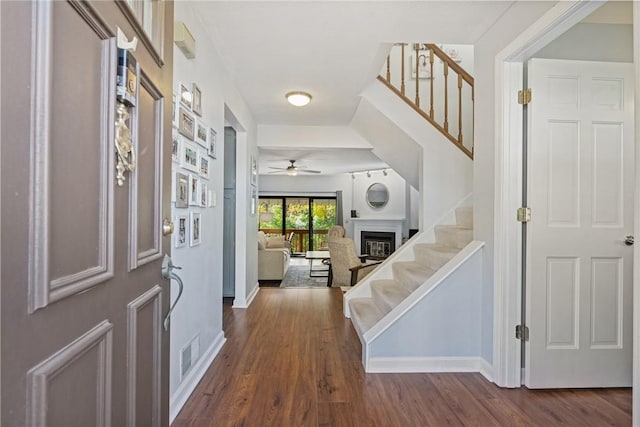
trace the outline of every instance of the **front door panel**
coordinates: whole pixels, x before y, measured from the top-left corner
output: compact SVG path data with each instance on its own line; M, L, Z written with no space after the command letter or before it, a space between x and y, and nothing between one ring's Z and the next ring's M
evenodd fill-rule
M163 39L147 37L127 4L137 7L137 2L2 2L2 64L2 84L2 139L1 164L2 192L2 425L75 426L168 426L168 334L162 327L162 315L168 311L168 282L161 278L161 256L170 251L169 238L161 235L163 217L169 217L169 180L170 160L166 155L171 123L172 52L172 3L157 2L164 10ZM129 121L138 166L121 187L116 183L115 139L117 50L116 34L119 27L130 40L134 36L141 40L135 51L138 101Z

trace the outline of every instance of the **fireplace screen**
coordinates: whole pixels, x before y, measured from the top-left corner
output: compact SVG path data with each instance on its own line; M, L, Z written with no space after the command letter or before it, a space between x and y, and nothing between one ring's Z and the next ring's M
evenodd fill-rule
M376 257L385 258L392 254L395 250L395 233L391 232L383 232L361 231L361 249L363 253Z

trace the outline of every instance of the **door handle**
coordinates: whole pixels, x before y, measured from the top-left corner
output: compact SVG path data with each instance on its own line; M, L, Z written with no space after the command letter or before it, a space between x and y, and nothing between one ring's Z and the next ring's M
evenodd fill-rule
M169 325L170 317L176 305L180 299L182 295L183 291L183 281L177 274L172 271L175 269L183 269L180 267L173 265L171 258L165 254L162 265L162 277L169 280L175 280L178 284L179 288L177 296L163 320L163 326L166 332Z
M174 223L168 219L165 218L163 222L162 229L163 236L167 236L172 234L174 230Z
M634 243L634 236L630 235L626 236L626 237L624 241L624 244L628 246L632 246Z

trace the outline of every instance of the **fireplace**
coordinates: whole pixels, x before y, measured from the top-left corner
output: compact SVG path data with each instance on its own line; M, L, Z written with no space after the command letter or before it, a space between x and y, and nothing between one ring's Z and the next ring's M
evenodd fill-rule
M394 232L364 231L361 232L361 253L381 258L385 258L392 254L395 250L395 243L396 237Z

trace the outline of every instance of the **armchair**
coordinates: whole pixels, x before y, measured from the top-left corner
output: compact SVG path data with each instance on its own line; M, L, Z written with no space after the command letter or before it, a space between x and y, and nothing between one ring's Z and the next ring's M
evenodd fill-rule
M355 251L355 245L352 239L341 237L333 237L328 240L329 251L331 258L331 265L333 281L332 285L341 286L353 286L361 280L375 268L382 261L372 262L364 262L363 257L356 256Z

